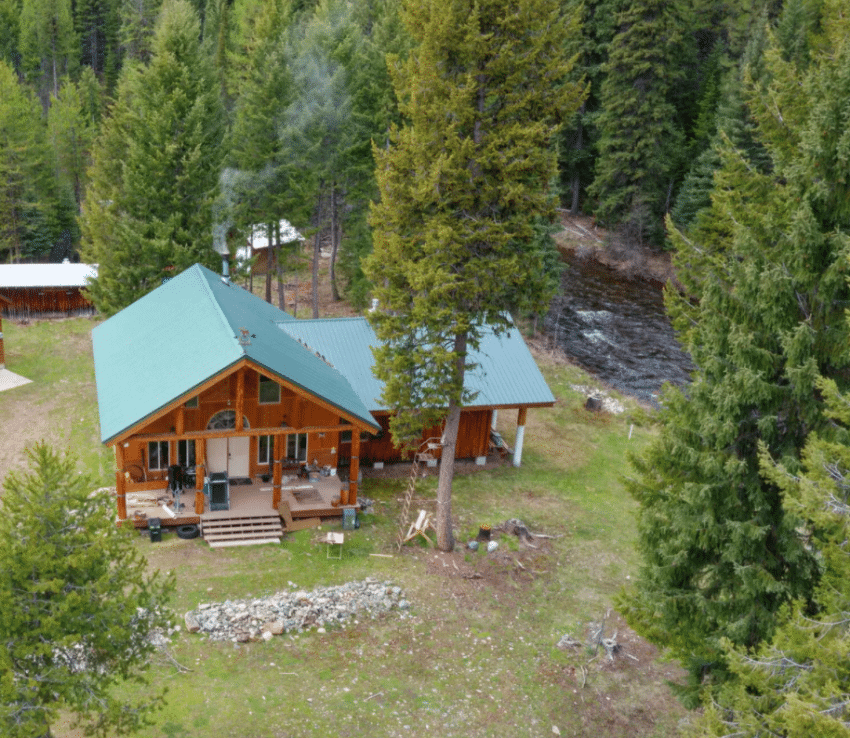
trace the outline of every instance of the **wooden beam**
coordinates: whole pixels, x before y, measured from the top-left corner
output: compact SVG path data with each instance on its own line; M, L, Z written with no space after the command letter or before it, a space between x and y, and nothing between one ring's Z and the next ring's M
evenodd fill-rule
M349 487L347 499L343 500L343 504L352 505L358 504L357 503L359 468L360 442L360 437L359 433L352 433L352 450L350 459L349 478Z
M185 419L184 414L185 404L181 404L177 409L176 413L175 426L175 432L179 437L183 433L185 425Z
M299 428L277 426L268 428L254 428L246 429L240 432L233 429L225 430L184 431L177 440L184 440L218 438L241 436L277 435L325 433L350 430L359 430L350 425L334 425L332 426L307 426ZM132 436L133 440L143 442L159 440L170 440L176 437L176 433L166 432Z
M115 446L116 472L116 484L117 508L118 520L124 520L127 518L126 493L126 479L124 471L124 449L122 443Z
M244 419L243 415L244 409L244 376L245 372L244 367L240 367L236 374L236 387L235 410L235 430L240 433L244 428Z
M518 409L517 424L519 426L523 426L526 424L527 414L527 406L523 406Z
M302 398L300 393L296 393L293 399L292 418L292 423L300 423L301 417L301 412Z
M278 510L281 502L282 465L281 462L283 454L283 435L275 435L273 441L273 492L272 505L273 509Z
M197 515L203 514L205 505L203 489L205 473L205 465L206 443L204 438L196 440L196 481L195 504L195 511Z

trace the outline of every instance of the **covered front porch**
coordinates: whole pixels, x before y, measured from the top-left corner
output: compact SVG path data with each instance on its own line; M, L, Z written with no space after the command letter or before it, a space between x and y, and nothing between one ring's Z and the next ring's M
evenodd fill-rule
M273 480L266 475L229 480L227 506L223 509L211 509L211 494L189 487L173 494L165 480L158 488L133 491L128 490L126 494L127 517L138 528L147 527L149 518L159 518L162 525L168 527L197 524L203 515L205 519L239 516L264 516L276 510ZM284 475L281 479L280 500L288 504L293 518L328 517L342 516L342 509L353 506L339 503L348 484L336 474L325 476L314 473L308 478Z

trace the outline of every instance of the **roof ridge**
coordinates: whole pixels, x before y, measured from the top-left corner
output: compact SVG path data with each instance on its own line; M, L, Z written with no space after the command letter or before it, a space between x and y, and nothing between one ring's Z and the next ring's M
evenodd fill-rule
M290 321L286 321L288 324L293 322L302 323L338 322L357 320L367 320L366 316L329 316L331 317L319 318L294 318Z
M220 278L222 282L229 285L229 283L224 282L225 278L220 276L200 263L197 263L187 271L197 267L201 277L202 287L207 297L213 305L217 314L222 320L224 324L233 334L232 339L238 346L244 356L246 353L245 346L238 339L239 328L232 325L227 315L221 306L212 289L207 272L215 278Z

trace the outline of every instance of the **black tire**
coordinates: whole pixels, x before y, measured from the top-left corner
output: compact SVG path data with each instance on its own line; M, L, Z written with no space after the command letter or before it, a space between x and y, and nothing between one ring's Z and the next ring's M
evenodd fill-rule
M192 539L196 538L200 535L200 531L198 525L192 524L187 524L185 525L181 525L177 527L177 536L182 539Z

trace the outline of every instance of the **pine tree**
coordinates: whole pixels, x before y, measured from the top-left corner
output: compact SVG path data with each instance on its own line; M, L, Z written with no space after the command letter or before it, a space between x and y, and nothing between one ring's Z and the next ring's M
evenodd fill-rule
M666 0L632 0L624 11L617 16L618 32L611 43L609 55L604 67L605 78L601 91L601 110L597 123L600 128L595 178L588 192L597 202L594 211L598 219L609 228L617 227L629 240L658 244L663 236L662 224L684 156L685 137L675 102L675 95L683 81L684 67L680 60L688 47L685 36L687 28L678 3L671 3Z
M748 92L759 138L770 158L770 171L758 171L741 151L727 146L716 178L711 210L686 236L672 229L679 275L696 302L672 292L667 296L671 314L697 369L691 387L666 393L660 435L647 454L633 462L636 474L628 485L640 503L639 544L644 562L637 590L626 599L628 619L636 628L683 660L697 683L711 673L723 677L726 661L724 639L741 648L753 648L773 634L777 613L792 599L810 602L819 576L816 556L797 531L799 519L784 508L782 487L759 471L758 455L760 446L792 474L798 473L801 449L811 432L826 431L820 378L834 378L841 392L847 392L849 330L844 314L850 295L847 279L850 268L850 187L848 183L850 136L845 122L850 111L850 69L847 40L836 32L814 67L800 71L774 44L765 55L766 82L751 82Z
M148 723L150 712L162 702L162 692L155 689L137 701L116 696L114 688L126 680L146 682L142 673L154 648L150 637L154 630L168 628L173 617L167 607L174 586L173 579L147 575L147 564L134 546L129 531L115 526L113 505L108 495L93 491L93 481L78 472L73 458L63 458L41 443L28 451L30 467L27 473L9 472L4 482L0 520L0 657L0 724L4 737L15 738L50 735L49 725L65 710L72 712L99 736L126 734Z
M800 599L778 613L778 627L772 639L752 652L726 644L726 653L734 679L718 693L708 698L705 712L691 733L695 736L782 736L786 738L834 737L846 738L850 733L845 716L850 685L846 656L850 647L850 623L847 616L847 604L850 599L850 561L846 549L850 520L850 398L839 393L833 381L819 383L835 436L835 425L841 428L841 441L829 441L814 434L809 437L803 454L801 474L793 474L762 453L762 474L782 490L786 513L798 517L797 534L815 554L820 580L810 602Z
M365 268L382 308L370 314L384 348L376 352L376 373L385 384L384 402L399 412L391 428L398 443L414 436L437 417L445 418L437 503L437 540L441 550L452 550L451 489L461 405L469 400L463 389L469 349L477 345L484 329L511 330L507 309L530 309L547 300L544 285L533 279L544 256L536 246L534 217L551 218L554 202L547 188L554 175L555 159L551 144L559 115L568 116L579 107L585 92L580 86L564 83L572 65L562 55L566 35L577 31L560 17L558 3L548 0L489 0L484 2L413 0L404 7L405 22L417 45L405 64L394 67L394 83L408 124L391 134L391 146L385 150L375 146L381 201L373 207L374 251Z
M20 67L20 54L19 50L20 30L21 0L0 0L0 59L16 69Z
M99 264L98 276L89 290L98 311L111 316L169 278L198 261L215 268L219 262L212 248L212 203L216 192L222 154L224 115L214 74L200 47L198 18L190 6L182 0L166 3L158 22L151 65L127 67L119 84L118 98L95 146L90 185L83 212L83 251L86 260Z
M119 30L119 42L124 64L131 62L149 63L151 55L156 22L164 0L121 0L119 12L120 21Z
M89 68L100 78L105 80L110 88L115 81L119 68L119 51L118 36L120 20L120 0L76 0L73 11L75 32L79 41L79 64Z
M245 233L256 227L262 227L271 241L279 220L292 218L287 209L287 185L281 169L280 129L285 110L292 96L292 83L286 62L285 41L291 15L288 2L269 2L261 5L238 6L233 10L239 25L236 46L228 65L232 70L229 88L236 97L233 124L228 137L227 154L228 170L222 187L221 218L230 221ZM272 301L272 269L268 268L266 274L266 301ZM279 264L281 257L279 246L275 244L273 261ZM279 295L283 289L279 279Z
M20 49L22 56L22 68L25 78L36 88L46 111L49 94L58 95L60 79L74 70L77 54L77 39L74 31L70 0L24 0L20 20Z
M59 178L72 193L75 212L79 212L84 195L93 142L96 132L96 125L89 112L85 109L80 88L72 81L66 79L62 85L59 96L53 99L48 114L48 133L56 162Z
M40 106L26 88L20 84L14 71L4 62L0 62L0 261L19 261L23 258L40 256L49 252L56 236L57 186L49 162L49 156Z

